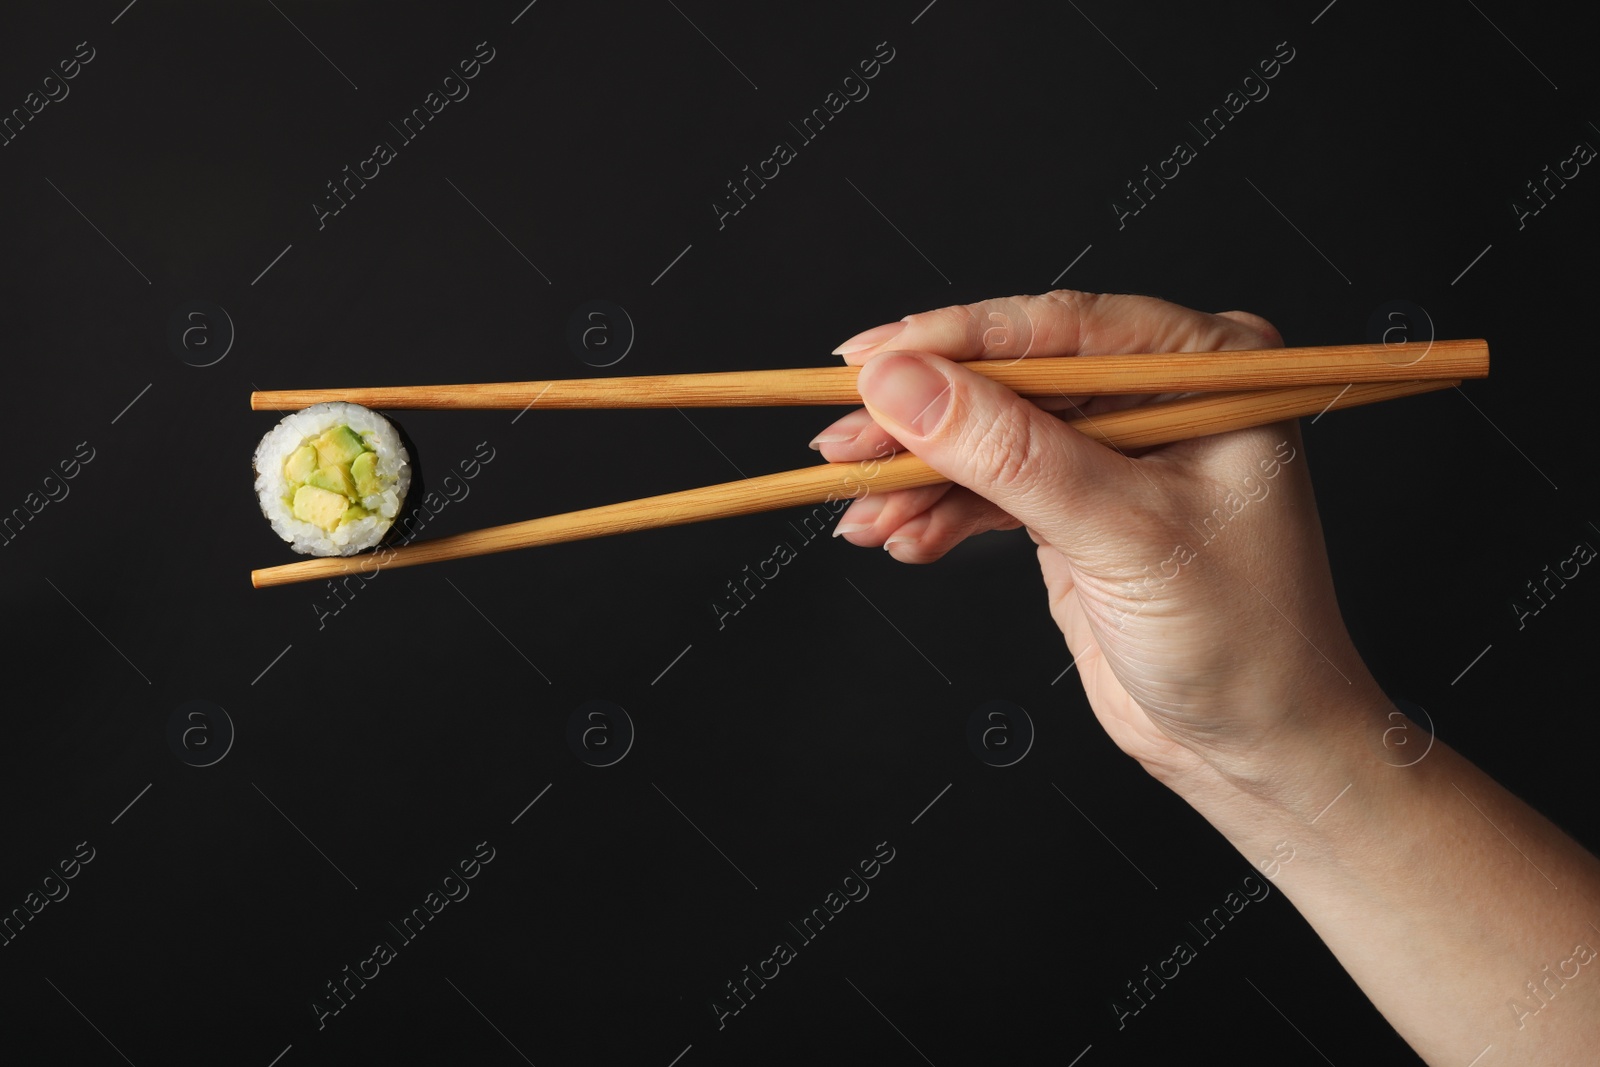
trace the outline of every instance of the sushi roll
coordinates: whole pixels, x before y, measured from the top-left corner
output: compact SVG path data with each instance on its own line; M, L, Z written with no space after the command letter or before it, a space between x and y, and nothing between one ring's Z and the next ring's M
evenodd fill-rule
M314 405L286 416L264 436L254 455L255 487L262 511L275 531L299 553L317 556L347 556L378 545L396 522L412 483L412 465L398 429L380 414L356 404L333 402Z

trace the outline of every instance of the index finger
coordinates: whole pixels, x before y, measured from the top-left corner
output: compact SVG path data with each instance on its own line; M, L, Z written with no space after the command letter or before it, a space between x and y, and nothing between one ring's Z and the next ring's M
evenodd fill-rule
M835 350L848 364L860 365L887 348L928 352L956 361L984 359L1014 360L1031 356L1061 356L1148 352L1200 351L1277 346L1282 341L1266 321L1251 316L1213 315L1147 296L1057 290L1045 294L999 298L927 311L856 335Z

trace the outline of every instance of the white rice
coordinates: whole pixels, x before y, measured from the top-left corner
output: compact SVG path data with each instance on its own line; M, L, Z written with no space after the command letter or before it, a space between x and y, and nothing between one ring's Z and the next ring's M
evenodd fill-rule
M407 453L394 426L379 414L360 405L338 402L323 403L289 414L264 436L254 455L255 486L263 513L275 531L299 553L320 556L348 556L377 545L392 526L410 486L412 473ZM376 473L385 490L361 500L361 505L374 514L356 521L345 523L330 532L294 517L288 497L289 483L284 471L285 460L296 450L326 430L346 424L377 454Z

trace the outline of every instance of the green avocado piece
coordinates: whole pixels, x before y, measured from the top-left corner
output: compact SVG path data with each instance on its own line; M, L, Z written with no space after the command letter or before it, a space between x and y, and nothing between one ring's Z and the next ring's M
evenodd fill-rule
M336 493L353 500L358 498L354 482L347 468L343 466L323 466L313 471L307 480L307 484L327 491Z
M353 522L373 514L360 505L352 505L343 512L340 521L341 525L345 523Z
M317 452L311 445L305 445L293 452L286 461L284 469L287 480L292 483L305 483L317 465Z
M318 466L323 467L347 466L366 450L360 437L347 426L341 425L324 432L312 442L318 457Z
M359 497L364 498L382 492L376 470L377 455L373 452L365 452L352 462L350 469Z
M349 502L341 494L306 484L295 491L292 506L292 513L296 518L313 524L329 532L338 526L344 513L348 510Z

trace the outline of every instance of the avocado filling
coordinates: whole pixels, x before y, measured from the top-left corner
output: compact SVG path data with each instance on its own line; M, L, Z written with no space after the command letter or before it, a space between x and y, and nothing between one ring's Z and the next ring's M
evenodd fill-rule
M377 472L377 455L355 431L342 424L310 439L287 458L284 464L285 477L289 484L286 498L296 519L309 522L328 532L372 514L362 502L381 493L384 487Z

